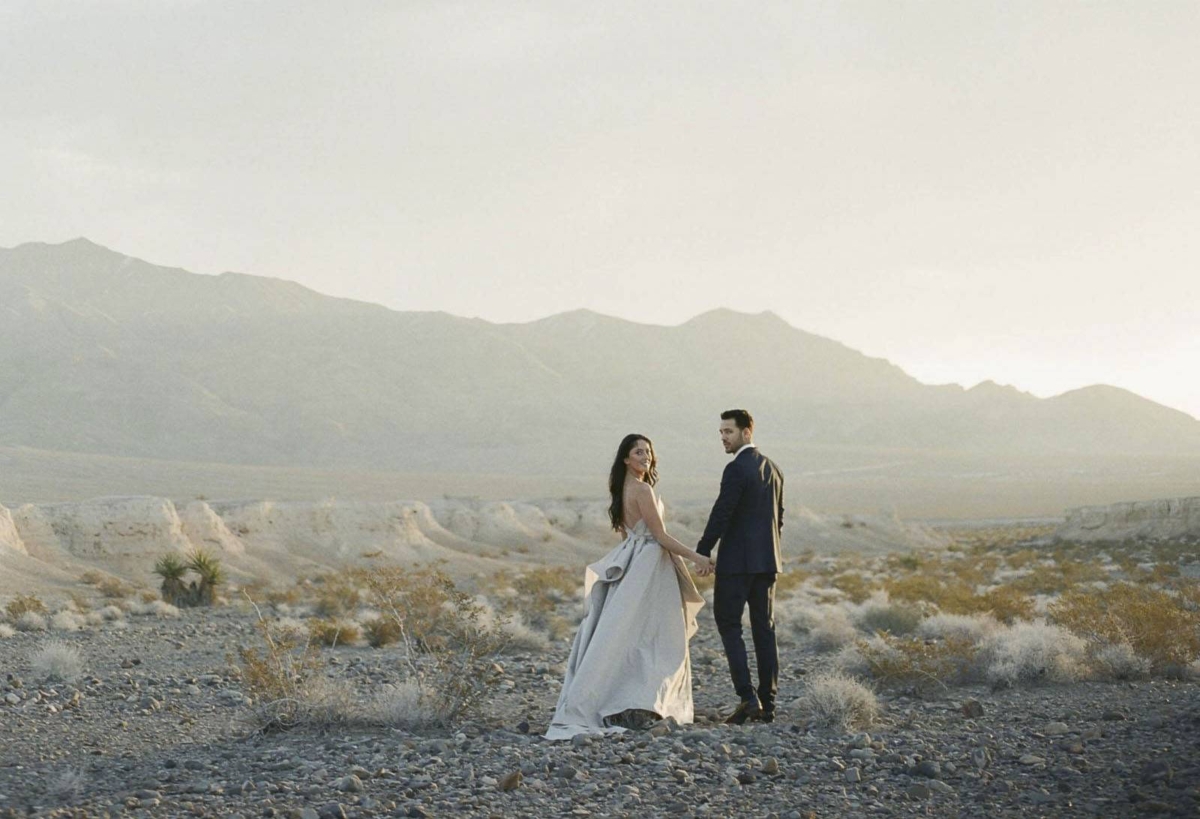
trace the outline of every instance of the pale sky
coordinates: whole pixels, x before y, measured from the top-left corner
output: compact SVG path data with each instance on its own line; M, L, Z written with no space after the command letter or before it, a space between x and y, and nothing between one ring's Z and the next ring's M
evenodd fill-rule
M713 307L775 312L794 325L888 359L929 383L999 381L1045 396L1092 383L1112 383L1200 417L1200 2L994 2L659 2L449 2L204 2L200 0L1 0L0 22L0 246L86 237L127 254L207 274L231 270L295 280L317 290L409 310L439 310L497 321L524 321L582 307L643 322L674 325Z

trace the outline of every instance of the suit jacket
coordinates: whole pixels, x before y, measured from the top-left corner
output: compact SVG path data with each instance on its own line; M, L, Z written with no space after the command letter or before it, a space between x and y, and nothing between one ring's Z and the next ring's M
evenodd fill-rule
M700 555L709 556L716 544L720 541L716 570L718 574L779 573L782 569L780 542L783 513L783 475L776 465L755 447L748 447L736 456L724 469L719 494L697 548Z

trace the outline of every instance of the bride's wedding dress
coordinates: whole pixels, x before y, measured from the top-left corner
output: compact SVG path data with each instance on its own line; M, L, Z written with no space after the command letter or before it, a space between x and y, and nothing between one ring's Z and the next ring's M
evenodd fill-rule
M681 558L670 554L653 538L644 520L637 523L619 545L604 558L586 567L583 618L573 644L557 709L545 737L552 740L568 739L580 733L614 733L625 729L608 723L606 719L629 709L644 710L685 723L693 722L693 708L689 640L696 630L696 615L704 603Z

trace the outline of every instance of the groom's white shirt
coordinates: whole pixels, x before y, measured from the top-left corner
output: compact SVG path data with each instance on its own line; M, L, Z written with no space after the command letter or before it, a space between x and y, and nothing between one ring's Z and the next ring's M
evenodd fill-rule
M756 448L756 444L752 442L744 445L737 450L734 454L735 458L739 456L743 450L752 448Z

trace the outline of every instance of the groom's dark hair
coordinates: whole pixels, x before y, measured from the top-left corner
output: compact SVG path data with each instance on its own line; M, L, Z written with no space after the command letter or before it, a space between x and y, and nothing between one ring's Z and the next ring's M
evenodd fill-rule
M753 433L754 423L753 418L749 412L743 409L733 409L723 412L720 416L721 420L733 420L738 428L742 430L749 430Z

